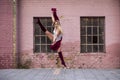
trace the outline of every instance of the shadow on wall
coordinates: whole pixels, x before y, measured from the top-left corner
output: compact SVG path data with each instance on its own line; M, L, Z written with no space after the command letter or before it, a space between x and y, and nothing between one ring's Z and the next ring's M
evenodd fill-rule
M17 9L16 19L17 17L16 21L17 19L16 23L17 27L16 25L16 39L17 37L16 42L17 40L16 45L16 47L17 51L16 49L17 53L17 68L20 64L21 65L20 59L22 58L20 58L21 54L20 56L21 50L21 32L22 34L21 29L21 22L20 21L22 17L21 16L21 10L22 12L21 7L22 6L20 1L22 0L17 0L17 2L16 5L17 3L16 9L17 7L16 11Z

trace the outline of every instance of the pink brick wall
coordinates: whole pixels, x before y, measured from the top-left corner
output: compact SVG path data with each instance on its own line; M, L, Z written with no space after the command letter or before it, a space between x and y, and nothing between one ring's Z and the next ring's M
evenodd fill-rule
M35 54L33 52L33 17L38 16L51 16L51 11L49 10L53 7L56 7L58 10L58 15L63 17L59 20L61 20L61 24L64 32L64 37L62 47L63 52L67 65L72 68L120 68L120 21L120 0L61 0L19 0L18 3L18 29L18 53L20 56L22 64L23 63L25 63L25 61L30 61L31 63L31 67L33 68L46 67L59 67L59 63L58 65L54 64L56 63L56 59L57 53L55 54L47 54L43 53ZM106 53L90 53L84 54L80 53L80 16L105 16L105 37Z
M0 0L0 68L13 68L13 41L12 39L13 35L13 31L12 33L13 29L12 26L13 28L13 13L12 4L12 0Z

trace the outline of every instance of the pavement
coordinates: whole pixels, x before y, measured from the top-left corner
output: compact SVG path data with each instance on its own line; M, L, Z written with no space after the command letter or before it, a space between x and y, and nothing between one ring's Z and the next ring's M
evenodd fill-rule
M120 80L120 69L69 69L55 68L51 69L47 68L42 68L40 69L0 69L0 80Z

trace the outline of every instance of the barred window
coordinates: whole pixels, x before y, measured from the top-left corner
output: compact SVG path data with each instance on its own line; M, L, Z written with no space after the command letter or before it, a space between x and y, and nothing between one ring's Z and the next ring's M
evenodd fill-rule
M34 53L49 53L54 52L50 49L51 41L50 40L41 29L40 26L35 22L37 22L37 18L39 18L41 22L43 25L43 27L44 25L46 29L52 33L53 30L52 21L51 17L34 17L33 19L34 25Z
M105 17L80 17L81 27L81 38L80 36L81 40L81 53L85 53L98 52L105 52L105 31L104 33L105 29Z

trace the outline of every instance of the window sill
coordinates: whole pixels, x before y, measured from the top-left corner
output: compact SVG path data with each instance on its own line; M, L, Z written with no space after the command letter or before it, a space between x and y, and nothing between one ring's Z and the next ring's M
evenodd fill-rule
M80 53L81 56L105 56L106 54L106 52L102 52L98 53Z

